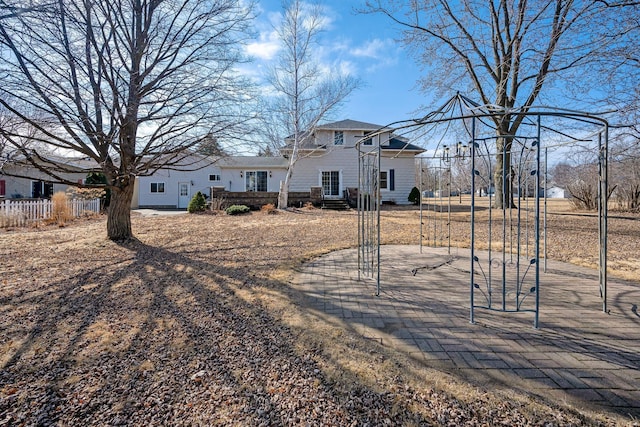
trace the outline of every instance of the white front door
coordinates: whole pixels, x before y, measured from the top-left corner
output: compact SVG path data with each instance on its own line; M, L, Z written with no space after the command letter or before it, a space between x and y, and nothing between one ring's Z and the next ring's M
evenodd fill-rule
M178 208L182 209L183 208L187 209L190 198L190 183L188 182L180 182L178 191L179 195Z

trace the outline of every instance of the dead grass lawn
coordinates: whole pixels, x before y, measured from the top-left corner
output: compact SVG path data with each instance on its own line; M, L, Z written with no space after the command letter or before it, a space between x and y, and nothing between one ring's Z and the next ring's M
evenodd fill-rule
M356 212L326 212L318 210L298 210L269 215L258 212L243 216L203 215L132 217L136 240L122 245L106 240L104 218L77 222L65 227L3 230L0 245L1 282L0 297L0 424L77 424L334 425L404 425L505 423L510 424L600 425L625 423L615 415L579 413L570 408L536 402L525 396L494 393L417 363L360 337L332 317L309 316L302 300L287 282L301 263L321 254L356 245ZM575 216L559 210L549 217L548 257L593 266L597 259L597 246L593 252L596 220L589 216ZM610 271L614 275L640 281L637 249L640 245L640 220L612 218L610 224ZM419 214L416 209L383 211L382 241L386 244L418 244ZM469 217L457 212L452 222L454 244L468 245Z

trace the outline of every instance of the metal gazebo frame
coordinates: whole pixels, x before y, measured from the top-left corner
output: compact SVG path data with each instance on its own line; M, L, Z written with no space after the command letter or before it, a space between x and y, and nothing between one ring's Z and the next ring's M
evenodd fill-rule
M584 112L544 107L530 108L524 111L514 109L503 111L494 107L480 106L458 94L438 110L421 119L394 123L366 136L367 140L391 130L397 132L460 122L466 127L470 160L471 188L471 253L469 263L470 322L475 323L476 309L513 313L530 312L534 313L533 327L539 328L541 242L540 193L542 178L541 165L546 178L546 146L542 163L542 131L553 131L562 136L581 141L597 140L598 158L598 221L599 249L599 286L603 312L607 312L607 254L609 127L606 119ZM355 143L359 153L358 176L358 278L370 278L376 280L376 296L380 295L380 178L380 144L376 147L363 146L364 137ZM517 184L518 206L515 219L511 208L502 210L502 217L493 218L491 211L491 191L488 191L489 201L488 242L483 242L486 247L482 251L478 246L479 238L476 197L480 197L479 187L491 188L492 174L491 159L499 153L490 150L488 141L495 141L497 137L509 138L511 142L500 155L513 160L502 168L502 182L509 182L510 188ZM488 119L511 117L516 114L524 115L527 123L534 130L533 134L503 135L488 135L480 133L479 128L492 129ZM566 119L596 128L587 137L573 138L543 124L543 118ZM496 232L502 241L496 257L492 237L494 221L503 227ZM546 271L546 189L544 196L544 265ZM531 196L534 200L533 216L529 209L519 209L524 199L528 205ZM466 108L457 115L451 114L455 103ZM500 291L494 298L493 285L497 279ZM484 297L484 304L477 304L477 293ZM422 251L422 210L421 206L420 245ZM489 164L482 169L481 161ZM450 152L445 160L450 161ZM530 194L532 185L535 190ZM488 257L484 255L488 248Z

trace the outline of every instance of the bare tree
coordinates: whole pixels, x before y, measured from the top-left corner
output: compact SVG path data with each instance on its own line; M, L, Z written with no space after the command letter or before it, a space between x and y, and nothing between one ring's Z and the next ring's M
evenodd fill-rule
M379 0L368 0L368 11L385 14L405 29L404 41L415 53L419 62L429 71L423 82L423 89L431 91L439 84L441 89L448 90L453 86L466 85L487 105L502 113L493 117L496 134L496 163L494 173L497 207L512 206L511 186L502 182L504 176L510 177L511 145L528 110L547 92L554 95L562 94L570 82L584 81L590 76L597 82L594 72L589 72L589 66L602 58L601 53L624 42L633 29L628 20L629 13L637 17L638 6L630 6L624 15L606 2L594 0L584 1L548 0L466 0L455 2L444 0L413 1L408 3Z
M22 156L20 151L16 146L16 139L18 142L18 146L23 149L27 148L32 149L36 147L36 141L41 134L38 129L42 127L46 127L50 125L46 120L38 120L34 113L30 115L34 122L38 122L39 126L35 127L18 119L8 112L4 106L0 104L0 175L8 175L3 166L19 162ZM10 138L4 135L14 135ZM38 148L42 149L41 144Z
M551 175L554 182L568 191L571 201L577 209L595 210L597 206L598 194L598 167L596 161L594 160L574 164L570 164L565 162L555 165L551 171Z
M451 163L452 175L452 186L461 194L466 192L470 192L472 185L471 181L473 175L471 171L469 156L465 157L457 157L453 159Z
M35 147L46 146L47 151L25 145L20 125L11 131L3 127L0 132L8 142L21 151L23 158L37 168L51 175L53 180L70 184L52 165L48 153L71 153L91 159L107 178L112 195L107 219L107 234L110 239L123 240L132 237L130 211L135 177L150 174L161 168L189 168L188 157L203 139L214 137L220 140L233 135L247 119L238 106L246 104L246 83L238 79L234 67L241 59L239 49L252 16L252 5L234 0L144 0L115 1L105 0L81 1L55 0L38 9L21 9L19 13L11 13L20 2L1 0L0 41L0 72L2 76L0 103L14 119L39 129ZM42 126L41 117L54 126Z
M288 147L289 164L286 176L281 185L278 201L278 208L286 208L288 204L289 185L296 163L300 157L300 148L313 137L315 127L344 101L346 97L358 87L359 80L351 76L343 74L336 70L331 73L323 73L317 61L318 36L322 32L324 23L320 7L297 0L286 0L283 4L284 12L282 23L276 30L282 45L278 60L269 77L269 82L273 87L276 94L268 104L268 128L272 137L281 141L286 137L290 137L294 140L292 146Z
M636 212L640 210L640 145L638 139L632 138L628 138L622 141L616 141L611 150L611 158L609 178L611 183L615 186L614 199L617 203L618 207L622 209Z
M419 158L417 162L416 185L423 193L428 195L428 197L434 197L435 193L440 189L441 171L437 164L437 160L430 158Z

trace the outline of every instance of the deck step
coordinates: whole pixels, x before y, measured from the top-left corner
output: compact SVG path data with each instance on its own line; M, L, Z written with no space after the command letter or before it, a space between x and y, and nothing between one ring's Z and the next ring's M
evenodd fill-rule
M350 208L346 200L342 199L325 199L322 204L322 209L333 210L349 210Z

